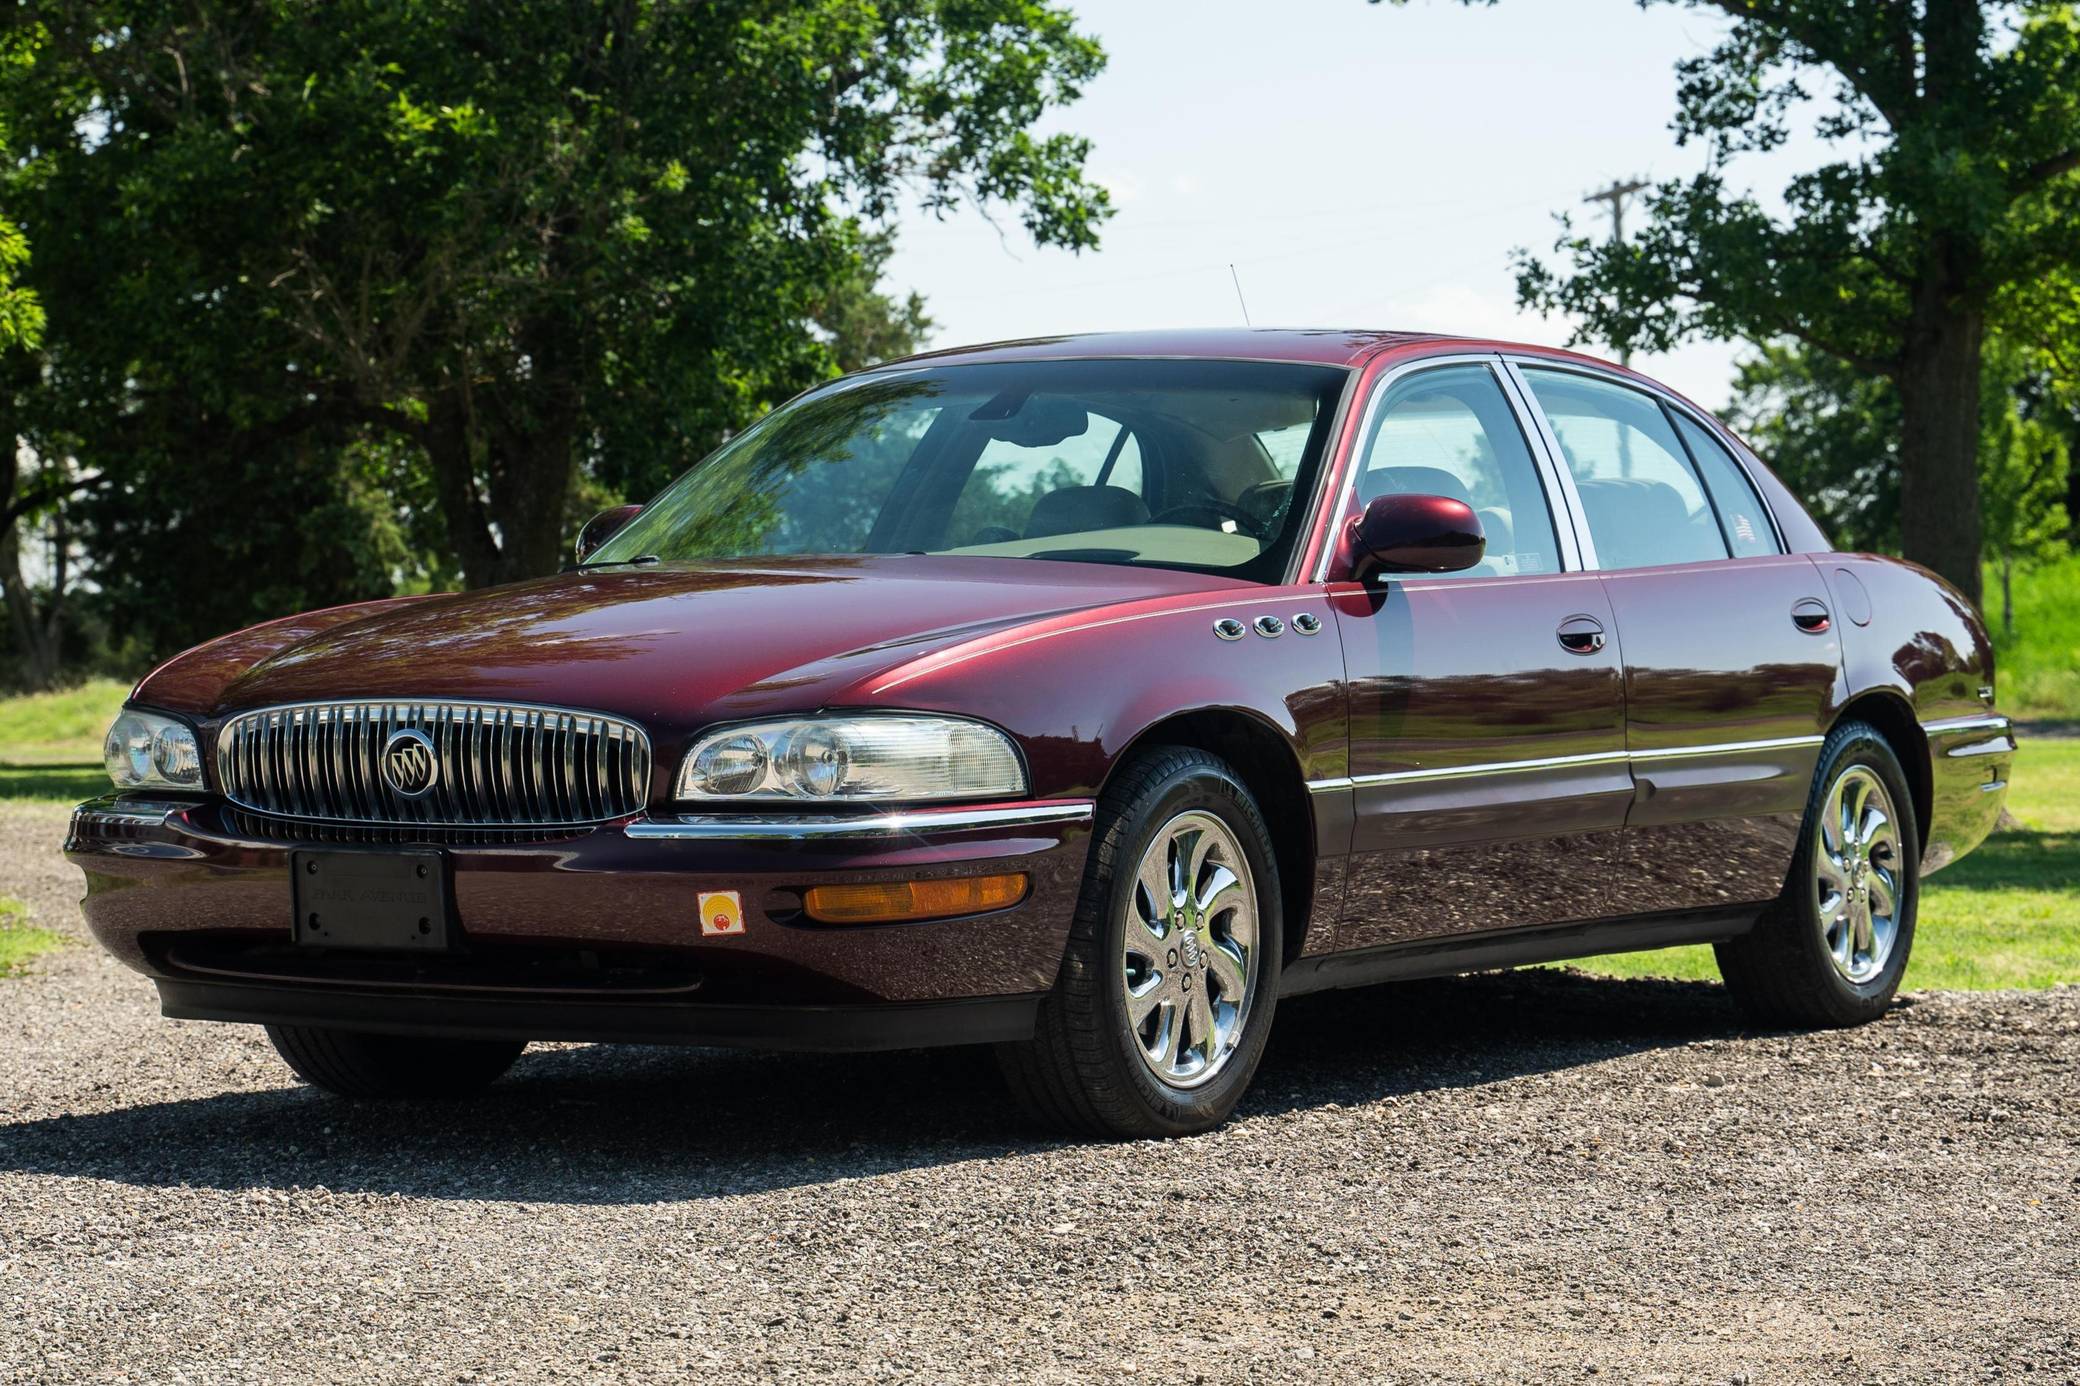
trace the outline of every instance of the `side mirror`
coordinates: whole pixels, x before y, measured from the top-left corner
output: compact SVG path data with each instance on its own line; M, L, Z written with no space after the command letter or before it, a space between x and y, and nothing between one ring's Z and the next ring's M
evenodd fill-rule
M1462 571L1482 561L1487 543L1479 519L1467 503L1442 496L1398 493L1376 497L1350 525L1349 540L1355 579L1364 580L1377 572L1410 573L1440 573Z
M581 564L631 521L643 507L637 504L626 504L602 511L587 521L580 531L574 547L576 563Z

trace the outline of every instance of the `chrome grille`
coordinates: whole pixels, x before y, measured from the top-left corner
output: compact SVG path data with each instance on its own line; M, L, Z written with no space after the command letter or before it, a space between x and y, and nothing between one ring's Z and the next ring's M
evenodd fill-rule
M546 827L593 823L637 813L645 806L652 764L648 738L638 725L588 712L526 705L471 702L391 700L297 704L236 714L221 727L214 762L220 789L234 804L257 812L307 820L373 824ZM414 729L430 740L436 770L431 788L416 799L398 792L383 775L384 749L396 732Z

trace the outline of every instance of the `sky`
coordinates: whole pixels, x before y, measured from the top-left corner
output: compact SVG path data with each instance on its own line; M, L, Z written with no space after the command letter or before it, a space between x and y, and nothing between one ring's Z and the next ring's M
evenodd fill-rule
M1676 148L1671 131L1678 59L1706 51L1723 30L1713 15L1664 4L1643 11L1631 0L1503 0L1492 8L1419 0L1401 8L1343 0L1069 0L1082 26L1108 49L1107 72L1042 128L1076 131L1094 141L1088 172L1109 190L1117 209L1094 253L1035 249L1014 216L965 210L942 221L915 212L902 220L885 287L925 296L937 347L1071 331L1238 325L1237 277L1254 325L1437 330L1562 345L1570 325L1516 310L1511 249L1550 250L1560 210L1606 234L1605 212L1581 199L1616 178L1684 176L1701 164L1700 150ZM1736 345L1702 342L1632 364L1713 410L1727 403ZM1792 167L1818 161L1819 148L1805 137L1751 169L1766 206Z

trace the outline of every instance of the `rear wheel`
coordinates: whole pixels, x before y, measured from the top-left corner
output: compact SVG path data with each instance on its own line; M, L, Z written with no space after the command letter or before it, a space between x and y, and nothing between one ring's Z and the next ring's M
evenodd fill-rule
M482 1089L504 1074L524 1051L525 1042L428 1038L364 1033L303 1026L269 1025L266 1032L280 1055L302 1080L338 1095L353 1098L426 1097L462 1096Z
M1091 860L1058 984L1042 1006L1035 1040L998 1049L1008 1080L1025 1105L1050 1125L1095 1134L1125 1137L1180 1135L1205 1130L1225 1120L1245 1092L1263 1051L1275 1004L1282 933L1277 865L1260 811L1238 775L1219 758L1194 748L1162 748L1146 753L1121 770L1100 805Z
M1876 729L1859 721L1840 725L1825 742L1806 808L1799 844L1785 891L1749 934L1716 946L1724 981L1747 1011L1764 1022L1806 1026L1846 1026L1882 1015L1896 992L1909 958L1918 903L1919 832L1907 783L1893 749Z

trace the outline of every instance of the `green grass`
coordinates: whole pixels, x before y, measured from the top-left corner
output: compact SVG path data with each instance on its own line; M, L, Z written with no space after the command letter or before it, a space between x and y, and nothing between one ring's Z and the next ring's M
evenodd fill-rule
M1922 989L2040 988L2080 980L2080 740L2025 740L2012 773L2007 809L2021 824L1997 833L1973 853L1929 879L1924 886L1912 955L1904 986ZM1708 946L1598 957L1573 965L1601 975L1712 979L1719 974Z
M2018 573L2014 581L2015 633L2011 638L2002 630L1998 575L1989 569L1984 589L1985 610L1995 638L1998 703L2002 711L2021 718L2080 719L2080 554L2052 564L2037 565Z
M61 691L0 698L0 799L72 803L106 791L109 785L100 754L102 739L127 693L128 685L101 678Z
M31 958L60 946L66 941L60 934L25 923L26 909L20 902L0 896L0 979L20 974Z

